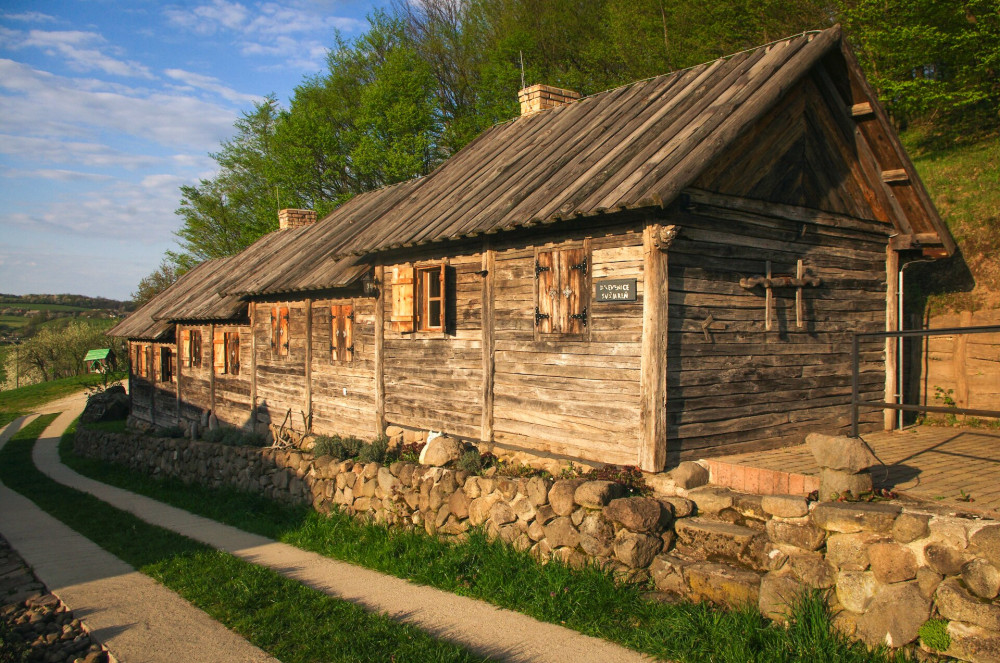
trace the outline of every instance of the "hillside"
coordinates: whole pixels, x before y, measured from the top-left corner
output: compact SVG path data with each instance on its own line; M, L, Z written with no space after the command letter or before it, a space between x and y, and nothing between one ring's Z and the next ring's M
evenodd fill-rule
M73 319L87 319L107 322L122 318L132 308L130 303L104 298L65 294L42 294L22 295L0 294L0 345L29 338L45 327L64 325Z

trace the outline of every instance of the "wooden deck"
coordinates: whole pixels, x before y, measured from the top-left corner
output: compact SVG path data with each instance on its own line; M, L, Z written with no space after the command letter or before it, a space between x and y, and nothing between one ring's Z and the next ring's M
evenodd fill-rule
M871 469L876 486L885 487L914 498L965 509L1000 512L1000 432L994 429L918 426L899 432L886 432L864 435L865 440L886 466ZM818 468L806 445L782 449L713 458L709 463L714 481L738 490L754 490L763 494L781 492L790 477L793 484L783 492L800 492L797 487L809 488L818 482ZM970 503L962 500L962 491L973 499Z

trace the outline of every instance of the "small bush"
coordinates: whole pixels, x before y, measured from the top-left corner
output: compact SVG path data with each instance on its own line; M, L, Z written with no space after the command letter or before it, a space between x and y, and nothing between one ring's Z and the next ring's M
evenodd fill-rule
M369 463L373 462L382 463L386 462L389 441L386 436L381 436L370 443L363 444L358 453L358 461L364 463Z
M338 436L320 436L315 439L315 444L312 451L315 456L319 456L328 455L341 460L353 459L357 458L364 443L360 439L352 437L342 438Z
M921 626L918 632L921 642L931 649L941 652L947 650L950 645L950 637L947 631L948 621L943 619L930 619Z
M220 444L228 446L265 446L267 442L265 435L255 432L249 432L241 429L225 426L221 426L211 430L207 431L203 434L202 439L208 442Z
M159 428L155 431L156 437L169 438L181 438L185 437L185 432L180 426L170 426L168 427Z
M473 449L463 453L461 457L457 460L456 465L457 469L473 474L479 475L483 468L481 456L478 450Z
M623 466L605 465L600 468L591 470L584 475L587 479L610 481L623 485L630 496L651 494L651 488L646 484L642 472L637 467L629 465Z

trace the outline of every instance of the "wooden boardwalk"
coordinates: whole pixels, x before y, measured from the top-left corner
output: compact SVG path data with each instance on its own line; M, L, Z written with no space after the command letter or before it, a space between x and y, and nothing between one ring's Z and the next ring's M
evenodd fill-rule
M1000 430L953 427L917 426L898 432L881 432L862 436L886 466L872 468L875 484L916 498L946 505L977 510L1000 512ZM713 474L719 473L722 481L735 489L741 489L736 483L744 481L743 489L749 489L746 477L759 477L750 480L767 484L766 478L787 473L793 477L806 477L806 483L820 472L805 444L788 448L720 457L711 459ZM757 485L760 492L779 492L764 485ZM757 469L763 472L734 470L732 466ZM962 501L962 492L972 498L971 502Z

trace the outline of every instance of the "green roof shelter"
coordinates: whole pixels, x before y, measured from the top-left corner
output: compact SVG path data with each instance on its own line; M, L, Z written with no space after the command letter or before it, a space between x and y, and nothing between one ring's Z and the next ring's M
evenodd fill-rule
M112 349L108 348L102 349L92 349L87 352L84 358L85 363L88 371L94 373L103 373L109 370L113 370L116 362L115 354Z

